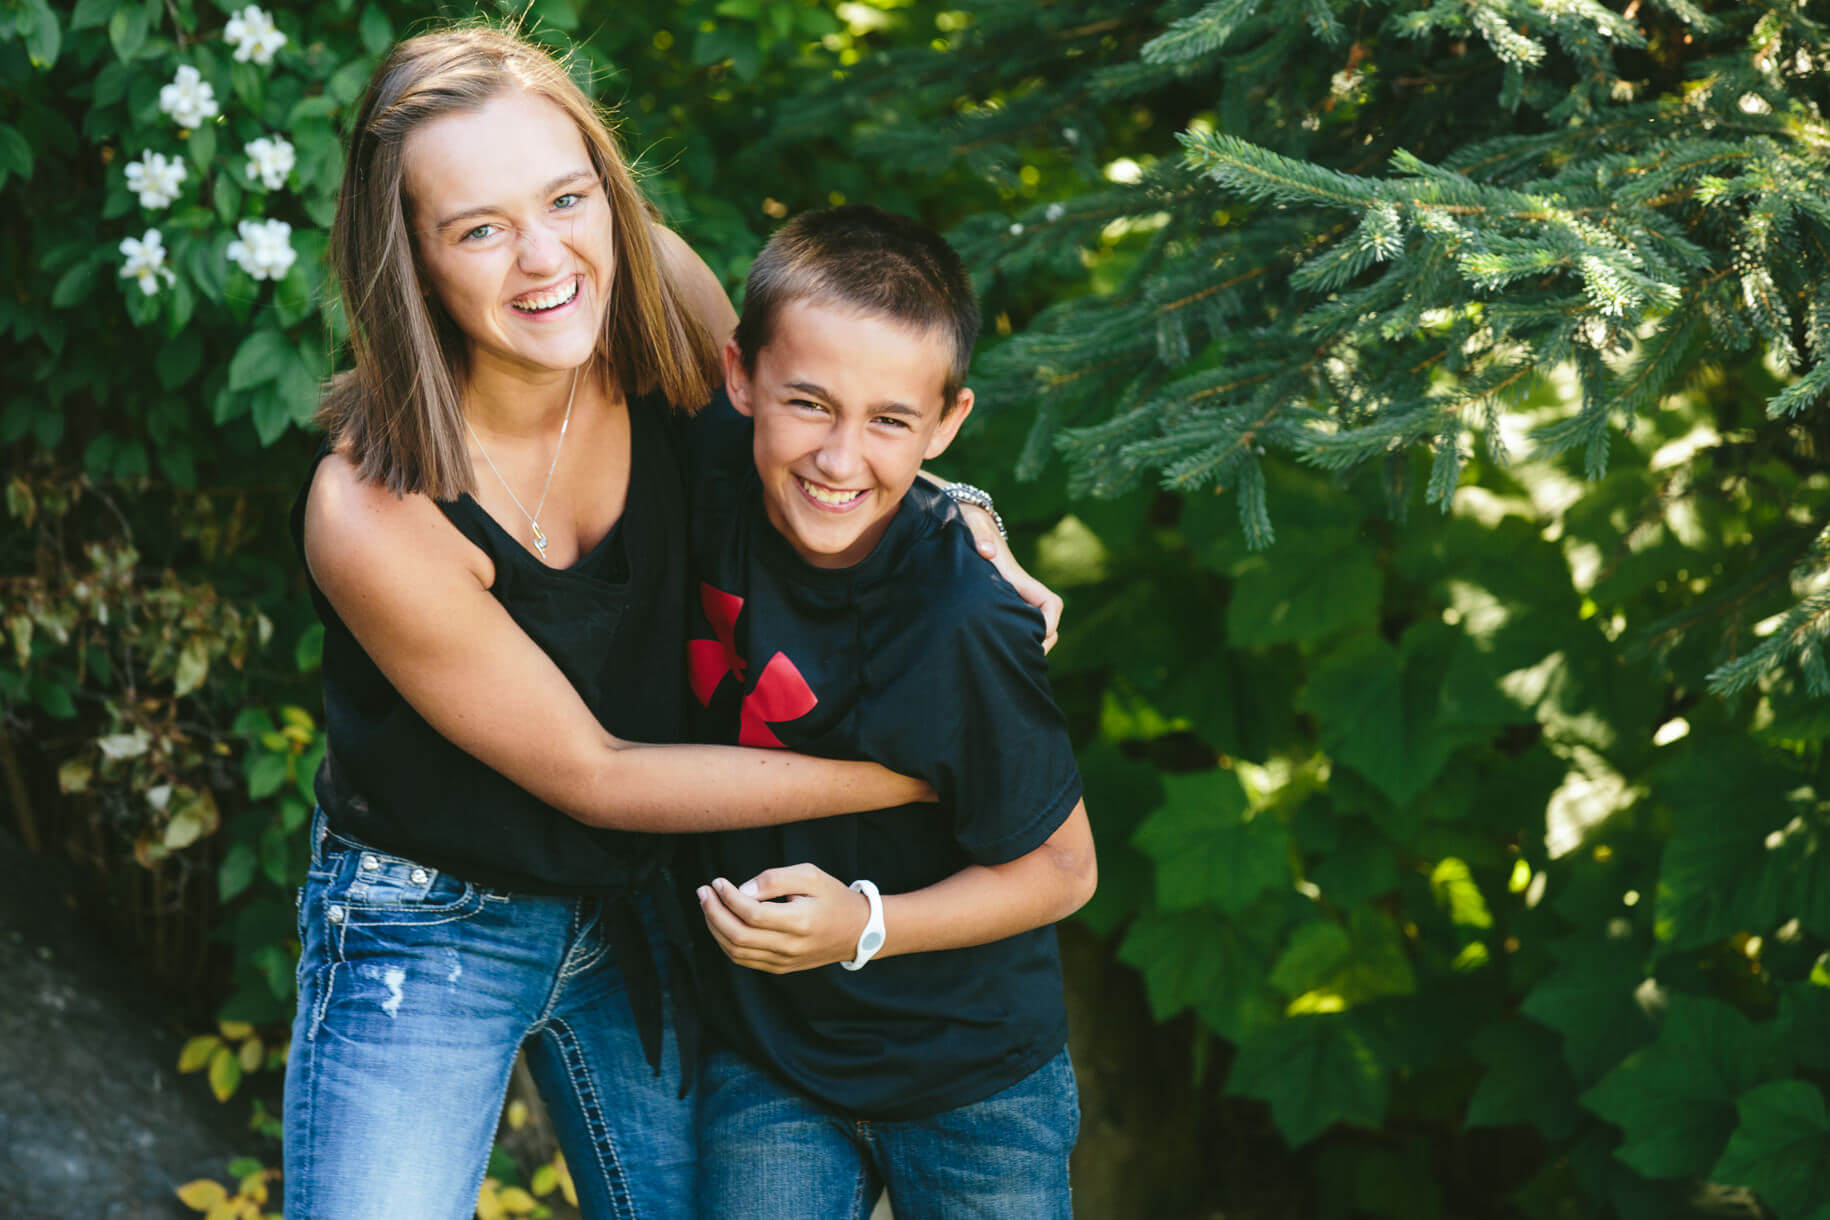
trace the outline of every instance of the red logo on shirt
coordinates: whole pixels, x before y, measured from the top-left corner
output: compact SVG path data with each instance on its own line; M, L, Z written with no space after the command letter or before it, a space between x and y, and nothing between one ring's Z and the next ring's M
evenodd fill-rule
M805 716L819 701L796 666L784 653L777 651L763 668L754 689L744 696L740 710L739 745L776 748L785 746L769 727L769 723L784 723ZM727 674L734 674L742 683L748 666L735 647L735 625L745 600L704 583L700 586L702 607L716 638L688 640L689 681L696 698L706 707Z

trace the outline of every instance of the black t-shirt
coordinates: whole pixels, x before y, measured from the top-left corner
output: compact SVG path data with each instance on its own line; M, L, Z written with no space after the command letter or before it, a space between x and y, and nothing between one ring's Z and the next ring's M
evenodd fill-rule
M544 803L440 735L405 701L357 642L306 571L310 593L325 628L323 679L328 755L316 778L316 793L335 829L378 847L492 888L547 894L604 894L632 889L672 855L671 837L593 828ZM683 429L660 395L629 401L631 459L625 511L604 538L569 569L550 568L533 556L468 495L438 505L464 536L490 556L497 577L491 591L514 620L562 670L601 724L620 738L651 742L681 741L687 733L687 698L676 659L684 645L687 535ZM291 513L292 536L302 550L303 522L315 461Z
M869 759L934 784L941 802L699 837L700 871L693 884L721 875L737 884L768 868L810 861L844 882L868 877L886 894L925 888L969 865L1006 863L1037 848L1062 824L1080 798L1081 784L1064 724L1046 683L1042 618L984 563L953 503L918 480L870 556L848 569L824 570L806 564L768 522L752 462L750 427L721 394L693 423L693 546L700 586L688 648L696 733L703 740L779 746L822 756ZM919 1118L985 1098L1028 1074L1058 1052L1067 1035L1055 931L1047 926L983 946L878 959L854 973L835 965L778 977L732 965L700 928L708 1023L732 1047L821 1102L853 1115L884 1120Z

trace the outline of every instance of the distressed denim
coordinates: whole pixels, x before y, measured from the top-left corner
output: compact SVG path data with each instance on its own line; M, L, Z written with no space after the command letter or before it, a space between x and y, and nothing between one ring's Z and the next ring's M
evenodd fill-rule
M669 1029L659 1075L645 1061L617 962L599 925L600 900L497 893L332 833L319 812L312 827L312 864L300 898L299 1000L285 1082L284 1159L285 1215L292 1220L372 1220L376 1217L465 1220L472 1217L516 1052L523 1047L552 1118L586 1218L661 1220L689 1216L695 1150L692 1099L681 1100L677 1047ZM651 944L660 941L653 910L642 911Z
M1027 1077L988 1098L923 1119L885 1122L856 1119L821 1106L729 1051L713 1052L705 1061L700 1084L699 1216L730 1220L865 1220L885 1187L898 1220L1070 1220L1068 1160L1078 1134L1079 1110L1073 1071L1065 1049Z

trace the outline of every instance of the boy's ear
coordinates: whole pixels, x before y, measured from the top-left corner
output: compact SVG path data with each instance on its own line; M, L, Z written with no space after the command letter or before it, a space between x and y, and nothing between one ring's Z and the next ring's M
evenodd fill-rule
M723 362L727 392L734 408L741 414L748 417L753 415L750 383L736 339L732 338L726 341L723 351Z
M971 388L962 388L958 392L952 407L940 421L925 450L924 460L931 460L938 457L950 446L974 405L974 396Z

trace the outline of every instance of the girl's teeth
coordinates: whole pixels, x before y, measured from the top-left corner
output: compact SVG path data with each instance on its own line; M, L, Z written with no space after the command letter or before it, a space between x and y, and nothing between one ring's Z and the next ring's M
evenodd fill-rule
M574 297L578 289L578 281L574 279L565 286L539 296L519 300L510 303L516 308L525 312L539 312L560 306L570 302Z

